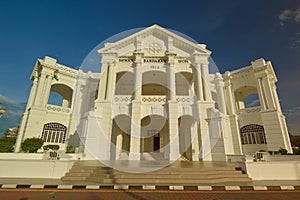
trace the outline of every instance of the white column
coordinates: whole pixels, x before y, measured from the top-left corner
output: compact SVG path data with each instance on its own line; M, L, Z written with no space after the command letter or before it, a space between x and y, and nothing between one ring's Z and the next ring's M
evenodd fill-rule
M98 92L98 95L97 100L103 101L105 99L106 89L107 79L108 73L107 75L108 71L108 67L107 63L103 62L102 64L100 80Z
M176 88L175 84L176 82L175 75L175 71L174 64L175 66L174 59L175 54L169 54L168 57L167 76L168 74L168 82L169 96L169 100L174 101L176 100Z
M33 78L30 94L28 100L27 106L26 107L26 111L32 106L35 98L37 87L38 80L37 76L34 76Z
M265 100L265 96L264 91L262 86L262 82L261 78L259 78L257 79L258 83L258 93L260 101L261 107L262 110L266 110L267 108Z
M195 64L195 73L194 71L195 76L194 76L195 78L194 89L196 93L197 97L199 101L203 101L204 100L203 95L203 87L202 72L201 65L199 64Z
M107 100L111 100L112 99L112 95L114 91L114 78L115 80L114 75L115 75L114 70L114 64L110 64L107 68L108 71L107 86L105 99Z
M220 112L224 113L225 115L226 113L226 107L224 93L224 89L223 91L224 86L223 79L220 74L216 74L216 80L215 78L216 83L216 87L217 97Z
M199 126L198 122L196 120L195 123L190 126L192 126L191 128L191 132L192 148L192 160L195 161L199 161L199 138L200 130L198 130Z
M137 102L135 99L132 103L132 109L131 124L130 143L130 148L129 159L132 160L140 160L141 158L141 151L143 151L143 149L141 149L141 118L140 120L141 112L141 102Z
M141 70L143 54L141 53L135 53L135 62L134 75L135 79L134 84L134 101L133 99L132 104L131 109L132 107L131 116L131 124L130 143L130 148L129 159L132 160L140 160L143 149L141 149L141 103L142 83L142 75Z
M46 74L42 72L40 75L38 82L37 89L37 91L34 102L34 105L39 106L41 106L43 99L42 100L43 95L46 76Z
M228 100L229 108L228 113L232 115L233 114L235 114L235 109L234 105L233 96L232 92L231 85L230 81L228 80L225 87L226 89Z
M46 77L46 81L45 85L44 90L43 100L42 107L46 107L46 106L48 102L49 97L51 89L52 75L48 74Z
M281 108L278 95L276 88L276 87L275 83L272 88L273 90L274 99L276 104L276 107L279 112L281 112Z
M134 69L134 75L135 79L134 84L134 98L136 101L140 101L141 100L142 90L142 77L141 68L141 64L137 63L136 64L136 65Z
M119 133L116 137L116 147L115 145L116 151L116 160L120 160L121 159L122 147L123 139L124 139L121 131L119 131Z
M263 82L263 87L266 95L267 103L269 109L275 109L275 103L273 97L272 90L269 79L268 77L263 77L262 84Z
M210 81L208 67L208 63L206 64L202 64L201 69L202 69L201 74L202 72L203 80L204 82L202 83L204 87L205 97L205 101L210 101L212 100L211 96L210 87Z
M141 100L142 90L142 73L141 68L143 61L143 53L142 53L136 52L138 53L134 53L135 58L134 65L134 79L135 77L134 84L134 100L139 101Z

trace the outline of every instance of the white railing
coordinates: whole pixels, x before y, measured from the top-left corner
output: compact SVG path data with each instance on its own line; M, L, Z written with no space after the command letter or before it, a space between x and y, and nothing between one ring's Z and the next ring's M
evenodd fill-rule
M61 113L65 113L69 114L71 112L70 108L66 108L59 106L49 104L48 103L46 107L48 111Z
M192 104L194 100L194 97L192 96L176 96L176 101L183 104Z
M130 95L114 95L113 99L115 103L130 103L132 100L132 96Z
M253 107L242 109L239 111L241 115L242 114L246 114L257 113L261 111L261 110L260 106L255 106L257 107Z
M77 75L78 74L78 70L73 69L71 68L57 63L55 67L61 72L68 73L68 74Z
M141 98L142 103L150 103L165 104L167 101L167 96L165 95L142 95ZM130 95L114 95L113 98L114 103L123 103L128 104L132 102L132 96ZM192 104L194 101L194 97L192 96L176 96L176 101L182 104Z
M165 104L167 100L167 99L165 95L155 95L149 96L147 95L143 95L141 98L143 103L150 103Z

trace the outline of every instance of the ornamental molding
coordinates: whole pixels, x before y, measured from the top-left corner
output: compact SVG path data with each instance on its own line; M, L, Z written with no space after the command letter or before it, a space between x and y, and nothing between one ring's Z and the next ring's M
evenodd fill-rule
M100 54L107 53L115 51L117 51L130 44L135 44L135 48L137 48L138 50L137 42L150 35L153 35L164 38L172 38L172 46L180 46L184 48L184 49L195 50L204 55L210 55L211 51L207 50L204 45L199 45L192 42L170 31L155 24L155 25L149 27L137 32L114 43L109 43L109 45L106 45L102 48L98 50L99 55ZM158 46L154 44L154 48L149 48L151 49L151 53L156 53L158 49ZM156 50L152 52L153 49Z

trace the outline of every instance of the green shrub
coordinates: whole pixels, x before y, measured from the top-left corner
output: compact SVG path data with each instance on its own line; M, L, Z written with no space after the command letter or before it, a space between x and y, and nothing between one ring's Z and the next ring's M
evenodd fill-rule
M279 151L280 154L283 155L287 155L288 151L286 149L280 148Z
M293 150L293 154L296 155L300 155L300 148L298 147L294 147Z
M68 145L70 146L67 146L66 151L66 153L75 153L75 150L73 146L72 145Z
M16 139L15 137L5 137L5 136L1 138L0 141L0 152L13 152L14 148L14 146Z
M14 147L14 143L9 142L5 141L0 141L0 152L4 153L5 152L13 152Z
M26 138L22 144L21 143L21 148L24 152L35 153L37 152L39 148L41 148L44 142L42 139L38 138L27 138L27 140Z
M43 146L44 151L45 150L50 150L48 149L55 150L59 150L59 145L47 145Z

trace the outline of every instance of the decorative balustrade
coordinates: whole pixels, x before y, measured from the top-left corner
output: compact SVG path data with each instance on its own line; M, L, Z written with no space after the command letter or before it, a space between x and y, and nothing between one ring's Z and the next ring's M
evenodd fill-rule
M78 71L74 69L68 67L60 64L56 64L56 66L55 67L61 72L67 73L73 75L77 75L78 73Z
M158 95L149 96L143 95L142 98L142 102L145 103L152 103L165 104L167 99L166 100L166 96L156 96Z
M115 95L113 98L115 103L130 103L132 100L132 96L130 95Z
M141 99L143 103L152 103L165 104L167 101L167 97L164 95L142 95ZM131 103L132 99L132 96L130 95L114 95L113 99L114 103L124 103L128 104ZM176 101L183 104L192 104L194 100L194 97L188 96L176 96Z
M176 96L176 101L180 103L187 104L189 104L193 103L194 99L194 97L188 96Z
M46 108L47 108L48 111L56 112L61 113L65 113L69 114L71 112L70 108L66 108L59 106L47 104Z
M242 109L239 111L241 115L242 114L246 114L257 113L261 111L261 110L260 106L255 106L257 107L253 107Z

